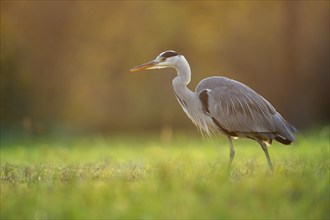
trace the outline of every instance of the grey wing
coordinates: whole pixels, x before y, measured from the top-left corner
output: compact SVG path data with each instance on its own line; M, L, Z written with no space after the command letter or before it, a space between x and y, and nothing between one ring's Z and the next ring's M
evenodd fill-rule
M208 110L210 115L215 123L230 134L245 133L275 133L276 129L275 124L273 119L275 114L277 113L273 106L261 96L245 85L239 82L223 77L212 77L202 81L197 87L196 91L198 94L207 89L208 93Z

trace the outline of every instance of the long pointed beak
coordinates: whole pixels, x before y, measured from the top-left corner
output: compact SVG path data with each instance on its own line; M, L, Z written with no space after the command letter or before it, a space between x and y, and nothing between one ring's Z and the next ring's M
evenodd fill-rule
M149 69L153 67L157 64L159 63L154 60L151 61L150 61L146 63L142 64L132 68L133 69L130 69L131 72L135 72L136 71Z

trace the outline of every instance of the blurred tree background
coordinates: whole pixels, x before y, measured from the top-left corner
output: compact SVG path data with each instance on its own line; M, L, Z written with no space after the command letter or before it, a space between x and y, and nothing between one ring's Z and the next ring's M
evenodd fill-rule
M268 99L285 118L301 129L320 124L327 124L329 120L329 1L138 1L1 1L1 131L20 130L32 133L67 132L102 132L107 133L124 131L159 130L165 127L180 129L195 129L182 111L172 92L171 79L176 75L174 70L164 70L129 73L130 68L154 58L161 52L170 49L176 50L186 57L192 68L192 81L189 87L193 90L199 81L207 76L220 75L230 77L248 85Z

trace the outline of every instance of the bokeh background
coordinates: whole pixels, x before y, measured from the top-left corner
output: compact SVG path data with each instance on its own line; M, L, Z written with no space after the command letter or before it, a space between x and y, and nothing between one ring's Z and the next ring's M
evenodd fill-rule
M196 129L182 111L173 94L171 81L175 74L174 70L158 70L133 73L128 72L132 67L152 59L161 52L170 49L178 51L186 57L192 68L192 81L189 87L193 90L199 81L206 77L216 75L226 76L240 81L248 85L268 99L283 116L301 130L329 123L329 1L137 1L1 1L1 132L20 131L35 134L82 132L111 134L117 132L156 131L176 129Z

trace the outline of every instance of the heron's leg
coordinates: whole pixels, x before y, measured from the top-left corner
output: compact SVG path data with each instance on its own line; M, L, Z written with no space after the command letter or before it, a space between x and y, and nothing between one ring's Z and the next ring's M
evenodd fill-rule
M232 142L232 138L229 136L227 136L229 144L230 150L230 158L228 167L228 171L230 168L235 155L235 150Z
M268 161L268 165L271 170L272 172L273 170L273 166L269 155L267 146L263 141L259 141L260 144L263 150Z

